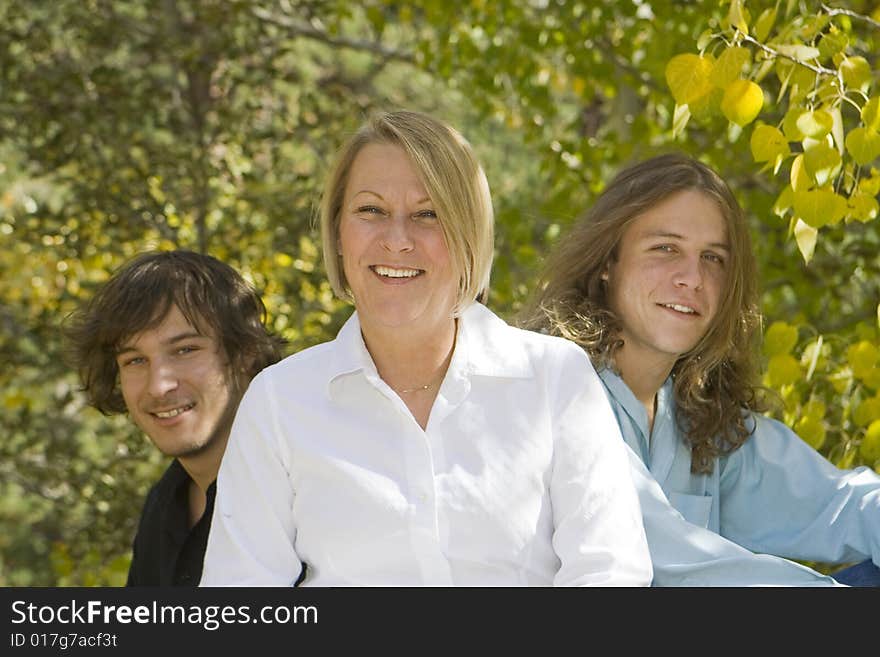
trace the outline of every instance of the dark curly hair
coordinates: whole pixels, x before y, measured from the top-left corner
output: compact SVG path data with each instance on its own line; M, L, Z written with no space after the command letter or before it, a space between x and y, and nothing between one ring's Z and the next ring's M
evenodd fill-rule
M602 273L616 259L620 240L629 225L648 209L681 190L697 190L715 202L726 222L730 250L726 281L721 304L705 335L691 351L681 356L672 369L678 423L692 449L692 472L711 472L716 457L739 448L752 433L744 411L763 411L763 402L759 395L756 340L759 336L762 320L759 312L756 267L744 214L727 184L708 166L683 154L669 153L632 165L619 172L589 210L567 233L548 257L533 294L520 315L521 326L562 336L582 345L598 368L614 368L614 352L622 346L620 321L610 308Z
M184 250L142 252L122 266L96 293L91 300L65 318L62 326L67 361L78 373L90 404L106 415L127 411L118 382L117 350L128 338L162 323L172 305L176 305L192 326L203 332L209 328L217 338L228 361L230 374L237 388L242 390L259 371L280 359L284 342L265 327L266 310L258 293L235 269L211 256Z

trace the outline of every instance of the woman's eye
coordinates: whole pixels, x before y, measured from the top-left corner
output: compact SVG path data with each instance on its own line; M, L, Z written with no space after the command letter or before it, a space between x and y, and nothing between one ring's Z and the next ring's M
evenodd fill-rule
M362 206L358 208L357 207L356 212L360 214L381 214L383 213L381 209L375 206Z
M703 257L711 262L722 265L724 264L724 258L714 253L706 253Z
M659 245L653 246L653 250L662 252L666 253L670 253L674 250L672 246L667 244L663 244Z
M427 210L422 210L416 213L416 218L436 219L437 215L434 210L426 209Z

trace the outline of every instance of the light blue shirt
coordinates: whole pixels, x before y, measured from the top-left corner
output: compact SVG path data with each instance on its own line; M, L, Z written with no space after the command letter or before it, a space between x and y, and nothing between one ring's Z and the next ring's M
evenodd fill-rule
M646 410L619 376L607 369L600 372L625 441L641 462L633 464L634 478L639 492L655 574L654 585L834 585L834 580L784 558L832 563L848 563L870 558L880 565L880 477L867 467L843 471L833 466L782 423L753 413L755 431L746 442L731 454L718 459L711 474L694 474L690 471L691 453L675 421L675 407L671 377L658 392L653 430L649 432ZM670 503L678 513L663 508Z

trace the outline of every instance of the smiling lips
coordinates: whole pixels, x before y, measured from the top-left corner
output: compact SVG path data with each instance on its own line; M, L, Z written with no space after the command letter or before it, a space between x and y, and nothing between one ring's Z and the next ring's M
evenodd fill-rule
M695 309L689 306L673 303L661 303L660 306L666 308L673 310L680 313L698 316L700 313Z
M195 406L195 403L190 403L186 405L165 411L153 411L150 413L159 418L164 419L168 419L179 416L181 414L191 409Z
M403 278L413 278L425 272L424 270L408 268L397 268L381 265L375 265L370 267L370 269L380 276L388 278L394 278L398 279Z

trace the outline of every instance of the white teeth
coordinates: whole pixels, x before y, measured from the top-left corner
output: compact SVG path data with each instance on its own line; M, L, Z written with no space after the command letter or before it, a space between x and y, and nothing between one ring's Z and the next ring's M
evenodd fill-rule
M661 304L665 307L670 308L679 312L690 314L695 314L696 312L695 310L689 307L676 304Z
M417 276L422 271L415 269L397 269L378 265L373 267L374 271L380 275L395 278L404 278Z
M193 408L194 404L189 404L189 405L179 408L168 411L154 413L157 417L165 419L175 417L184 412Z

